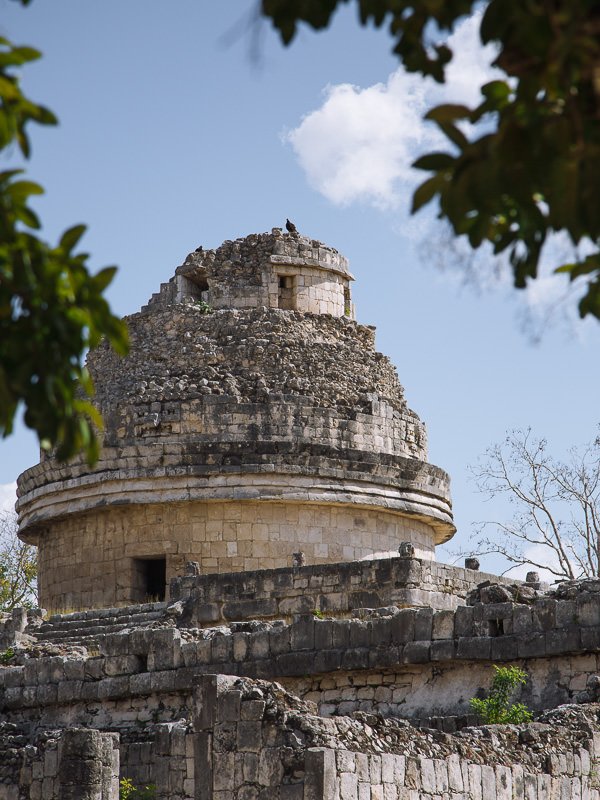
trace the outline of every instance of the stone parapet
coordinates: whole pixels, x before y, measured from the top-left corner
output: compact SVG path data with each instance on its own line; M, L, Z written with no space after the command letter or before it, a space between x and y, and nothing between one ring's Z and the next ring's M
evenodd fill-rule
M172 601L185 601L185 623L191 626L204 626L216 623L255 619L288 618L294 615L311 613L345 618L361 611L361 616L376 615L389 616L402 607L425 607L435 609L452 609L465 604L468 593L479 583L494 577L484 573L443 564L427 559L393 557L344 563L315 565L223 574L179 576L171 580L170 595Z

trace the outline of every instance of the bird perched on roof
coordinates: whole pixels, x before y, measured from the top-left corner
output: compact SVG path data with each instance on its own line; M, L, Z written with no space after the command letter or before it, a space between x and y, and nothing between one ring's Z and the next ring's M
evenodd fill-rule
M288 232L293 233L297 233L297 229L295 225L288 219L286 219L286 228Z

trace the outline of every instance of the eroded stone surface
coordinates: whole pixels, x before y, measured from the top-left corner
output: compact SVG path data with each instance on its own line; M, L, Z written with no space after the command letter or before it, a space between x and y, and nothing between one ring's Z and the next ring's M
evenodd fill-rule
M144 311L127 318L131 341L131 354L121 360L104 344L90 354L88 364L96 385L96 401L105 422L103 449L93 469L80 460L61 466L48 457L19 477L19 535L39 546L41 603L53 609L80 608L139 601L148 595L162 599L168 582L189 561L196 561L203 573L289 567L294 552L303 552L307 565L348 561L393 551L405 540L420 558L432 558L435 546L454 534L447 474L427 462L425 426L407 404L394 367L374 346L374 329L354 322L349 295L350 276L345 259L337 251L303 237L275 231L225 243L215 251L194 251ZM151 581L152 563L161 561L162 577Z

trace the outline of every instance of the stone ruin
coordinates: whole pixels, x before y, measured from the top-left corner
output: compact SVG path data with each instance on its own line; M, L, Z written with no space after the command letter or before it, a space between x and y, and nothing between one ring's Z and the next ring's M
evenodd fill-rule
M575 581L550 591L532 575L525 584L481 573L474 558L463 569L434 561L435 546L454 534L447 473L427 462L425 426L407 405L393 365L374 349L374 329L355 323L347 262L338 252L312 239L275 229L190 255L140 312L128 318L132 350L122 362L104 345L88 356L105 425L101 457L92 468L82 460L60 465L48 456L18 478L20 538L39 547L41 609L18 609L0 619L0 800L118 800L120 780L127 778L161 800L600 800L600 581ZM537 714L534 723L480 727L468 701L490 688L492 664L518 664L529 676L520 698Z

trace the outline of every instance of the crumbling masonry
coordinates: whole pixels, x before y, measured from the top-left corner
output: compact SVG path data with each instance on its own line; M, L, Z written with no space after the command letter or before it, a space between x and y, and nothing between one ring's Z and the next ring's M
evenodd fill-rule
M548 593L534 580L521 584L434 561L435 545L454 535L447 474L427 463L425 427L407 404L392 364L374 349L374 329L355 323L347 261L320 242L275 230L192 253L142 311L128 318L132 353L121 362L104 346L88 357L105 426L102 454L94 468L81 461L62 466L48 458L19 477L19 536L39 547L41 601L51 612L18 609L0 620L0 800L118 800L120 778L128 777L137 786L153 784L160 800L568 800L599 800L600 581L572 582ZM468 700L489 687L492 663L519 664L529 676L522 698L539 717L527 725L477 727Z

